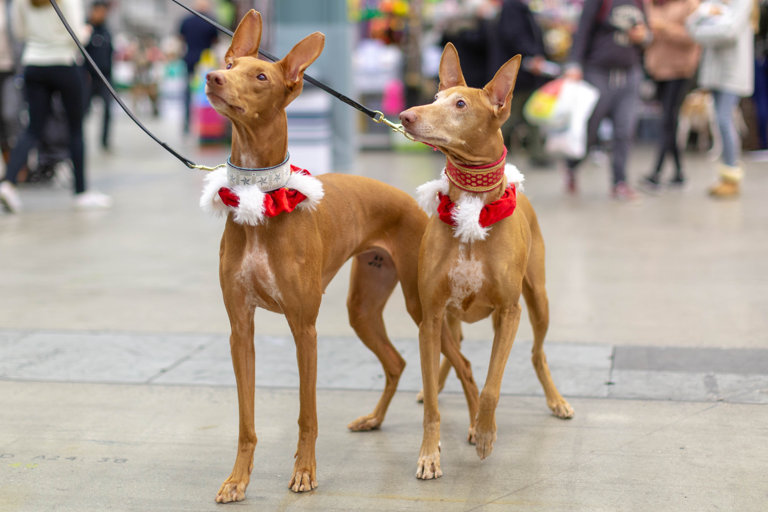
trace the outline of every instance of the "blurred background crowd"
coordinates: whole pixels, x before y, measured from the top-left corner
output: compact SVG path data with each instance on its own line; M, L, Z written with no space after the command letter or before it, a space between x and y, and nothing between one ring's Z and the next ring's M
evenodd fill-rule
M518 53L524 56L510 119L503 131L512 156L527 169L554 167L554 157L546 151L546 134L522 116L523 105L533 91L555 77L568 75L591 82L599 81L590 65L606 57L598 54L607 44L599 38L601 27L609 27L612 44L630 46L639 58L635 100L627 117L617 105L605 105L590 144L596 151L620 148L624 138L659 145L658 165L650 165L643 182L648 188L658 187L664 155L671 155L675 165L673 180L684 181L678 154L680 150L722 152L725 171L735 176L741 151L766 151L768 118L768 0L716 0L718 13L746 4L750 15L739 32L749 34L749 60L739 60L741 89L721 91L703 75L708 35L693 41L687 21L705 3L697 0L348 0L191 0L183 2L231 29L249 8L260 10L266 23L261 47L281 56L304 34L318 29L328 35L324 54L309 73L393 119L406 107L430 101L436 90L439 60L444 43L452 42L458 50L467 84L481 88L505 60ZM230 38L168 0L58 0L77 19L69 20L84 29L81 39L107 79L139 116L176 118L178 128L198 144L228 144L228 125L208 104L204 94L204 74L219 66ZM82 159L72 141L77 125L71 99L54 87L45 98L30 95L29 83L36 81L33 71L53 64L34 60L35 32L22 30L18 16L36 16L49 0L1 0L0 16L1 140L6 172L0 191L6 210L15 209L10 184L55 179L58 164L75 160L76 194L86 191ZM349 169L358 149L417 150L383 125L377 125L313 87L305 87L305 92L290 109L290 140L312 155L318 172ZM110 124L119 111L95 71L76 56L83 102L76 107L100 124L98 145L107 152L117 143L110 137ZM659 70L651 48L665 39L674 43L686 42L687 67ZM739 143L734 155L728 153L734 149L717 109L726 109ZM81 206L109 207L109 199L95 194ZM614 187L623 181L620 157L614 156ZM607 98L616 85L608 82L600 97ZM29 105L31 101L51 103L41 110ZM678 17L679 27L670 27L669 20ZM620 81L633 85L631 73ZM655 54L672 55L666 46ZM575 179L570 179L568 191L575 191Z

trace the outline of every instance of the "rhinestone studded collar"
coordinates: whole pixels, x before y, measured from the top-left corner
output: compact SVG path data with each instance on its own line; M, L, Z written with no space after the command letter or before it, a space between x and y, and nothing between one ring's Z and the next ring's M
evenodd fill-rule
M465 191L478 193L487 192L497 187L501 182L504 176L507 151L505 147L501 157L493 163L481 166L470 166L457 164L448 158L445 169L445 174L452 183L460 189Z
M263 192L270 192L284 187L288 180L291 174L291 166L289 162L290 155L287 154L285 160L281 163L275 166L264 168L245 168L236 166L231 163L231 159L227 157L227 179L230 187L246 185L255 185Z

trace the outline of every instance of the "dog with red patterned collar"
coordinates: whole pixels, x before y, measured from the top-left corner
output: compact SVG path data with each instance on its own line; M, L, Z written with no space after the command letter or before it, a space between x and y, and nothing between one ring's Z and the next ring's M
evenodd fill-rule
M553 383L543 349L549 318L545 279L544 243L534 210L520 190L522 175L511 166L504 171L506 153L500 128L510 113L510 103L521 59L519 55L506 62L483 89L467 88L455 48L449 43L444 49L439 68L439 91L433 103L408 109L399 115L407 133L417 140L434 146L446 155L447 163L442 179L421 190L422 203L432 215L422 240L419 258L419 290L423 312L419 335L424 401L424 429L416 476L421 479L433 479L442 476L440 464L440 419L438 407L440 345L445 316L451 314L469 323L492 316L494 336L487 378L480 395L474 438L477 453L482 460L490 455L496 438L495 414L503 373L521 317L520 295L525 298L534 332L532 361L550 409L559 418L570 418L575 413Z
M204 209L227 217L220 247L219 274L224 302L231 325L230 349L237 385L239 412L238 448L233 470L218 491L216 502L243 501L253 466L253 455L257 440L254 428L254 311L257 306L286 316L296 347L300 384L299 436L289 488L298 493L317 488L315 447L318 430L316 404L317 340L315 324L325 287L347 260L352 259L348 306L350 323L361 340L380 360L387 383L375 410L352 421L347 428L357 431L379 428L406 363L388 339L382 317L383 308L399 280L408 312L418 326L422 318L417 279L418 249L428 218L409 194L370 178L332 173L315 178L288 162L286 106L301 93L303 72L321 54L325 36L315 32L301 41L280 61L273 63L257 58L263 24L260 15L252 9L240 22L225 57L225 68L207 74L206 93L215 109L230 120L233 128L231 154L227 164L209 176L200 202ZM477 391L468 361L462 357L447 328L443 351L453 364L464 387L471 419L477 410Z

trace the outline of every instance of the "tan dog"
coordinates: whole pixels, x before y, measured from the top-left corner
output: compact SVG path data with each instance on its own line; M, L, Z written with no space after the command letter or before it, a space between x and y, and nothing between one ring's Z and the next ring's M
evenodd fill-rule
M231 353L237 384L239 407L239 435L237 456L232 473L219 490L216 502L242 501L252 471L254 450L257 440L254 428L254 309L258 307L284 314L295 340L300 380L299 440L289 487L294 491L308 491L317 487L315 445L318 432L316 406L317 337L315 323L324 289L346 260L353 257L348 302L350 323L359 337L379 358L386 376L386 386L374 411L349 423L350 430L370 430L380 426L406 363L387 338L382 316L383 308L399 279L409 313L418 324L421 319L417 277L418 250L427 220L414 199L401 190L365 177L329 174L319 177L322 199L311 206L249 224L241 206L228 212L220 250L220 279L224 301L231 325ZM277 166L287 158L287 120L285 108L301 91L304 70L321 54L325 36L315 32L300 42L280 62L272 63L257 58L262 26L261 15L251 10L239 24L225 58L226 68L207 75L206 94L217 111L229 118L233 125L231 163L239 168L260 169ZM468 397L471 418L477 407L477 392L468 362L460 356L457 345L446 346L445 352L460 375ZM215 192L222 190L216 185L203 199L225 209ZM238 189L243 202L254 187Z
M504 370L521 316L520 295L525 297L534 333L532 361L545 393L547 404L557 417L570 418L574 411L557 390L551 378L542 346L548 326L548 303L545 287L545 263L544 244L534 211L526 197L519 193L514 213L478 233L459 232L467 225L452 227L434 215L429 222L421 245L419 259L419 290L424 315L419 334L424 400L424 432L417 470L417 478L430 479L443 475L440 466L440 418L438 408L438 371L441 331L446 314L454 314L464 321L473 322L491 316L495 332L486 383L480 395L479 410L475 426L476 451L481 459L490 455L496 436L495 412ZM418 140L435 146L445 154L449 165L478 168L492 162L503 167L504 146L500 127L510 114L510 102L520 63L520 55L504 64L484 89L468 88L464 80L455 48L449 43L444 50L439 69L440 89L433 103L407 110L399 115L407 132ZM482 193L467 192L456 185L452 177L445 189L450 200L466 208L454 212L455 220L469 209L481 207L500 199L507 189L507 178L502 174L498 185Z
M722 151L722 138L717 123L714 100L711 91L700 89L695 89L686 95L681 105L676 135L678 147L683 150L687 148L691 133L696 133L696 151L701 152L707 151L709 159L717 159ZM739 138L748 131L741 109L737 106L733 113L733 121Z

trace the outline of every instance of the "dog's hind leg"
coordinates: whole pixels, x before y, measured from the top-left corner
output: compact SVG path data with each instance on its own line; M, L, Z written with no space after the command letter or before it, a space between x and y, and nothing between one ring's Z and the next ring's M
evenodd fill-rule
M540 237L533 236L531 252L526 273L524 277L522 291L527 305L534 336L532 352L532 362L539 380L544 390L548 407L550 408L555 416L565 419L572 418L574 411L566 400L561 396L552 379L543 346L549 323L549 308L545 287L544 246Z
M365 431L378 428L382 423L391 400L395 392L406 363L387 336L382 314L385 306L397 283L397 273L393 262L388 253L383 250L372 250L361 254L353 259L347 305L350 323L358 336L363 342L378 358L383 368L386 379L384 390L373 412L362 416L349 423L348 428L353 431Z

